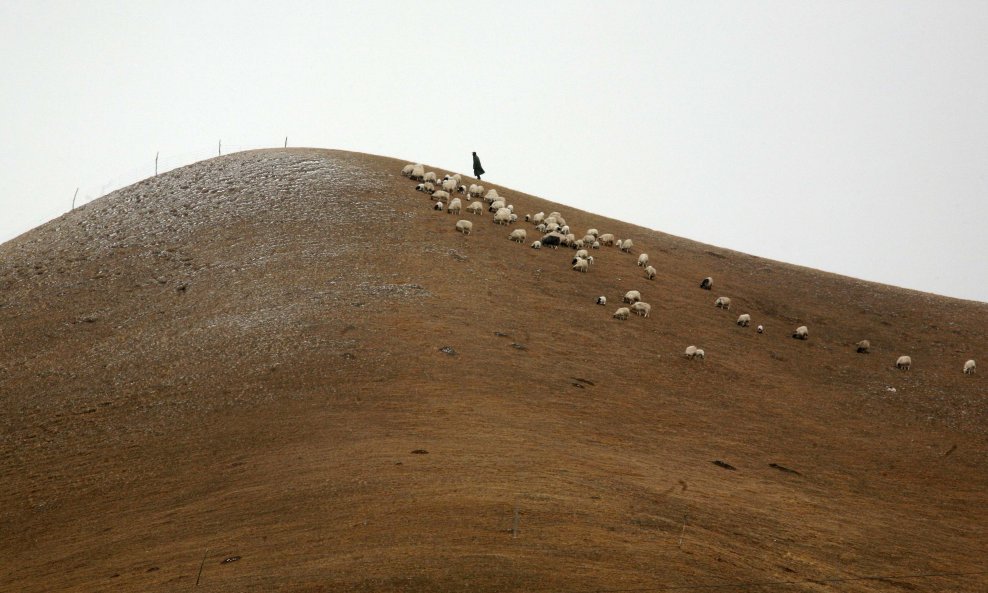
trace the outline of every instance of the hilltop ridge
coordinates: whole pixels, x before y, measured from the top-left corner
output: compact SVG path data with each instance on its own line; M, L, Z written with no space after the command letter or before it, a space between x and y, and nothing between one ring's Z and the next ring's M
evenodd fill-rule
M841 591L985 590L988 523L979 511L988 505L988 400L982 375L962 375L964 360L982 358L988 339L988 305L876 284L733 252L582 211L490 183L520 214L559 210L578 234L591 226L635 241L632 254L601 248L587 274L570 271L571 249L537 250L506 240L512 227L491 223L491 213L446 215L399 173L406 160L322 149L272 149L218 157L142 181L74 210L0 247L0 589L21 591L172 590L188 587L209 591L465 590L576 591L786 581L792 591L823 591L817 579L842 578ZM635 288L652 307L650 318L611 319L623 293ZM856 577L922 574L966 575L889 581ZM658 276L649 282L635 262L646 251ZM681 354L690 343L706 349L706 361L688 361ZM912 371L893 369L900 353L913 356ZM453 230L460 217L475 223L468 237ZM788 336L798 324L811 329L806 342ZM712 305L720 295L732 297L730 312ZM871 354L853 352L859 339L871 340ZM749 329L733 323L741 312L753 315ZM712 292L697 286L708 275L715 279Z

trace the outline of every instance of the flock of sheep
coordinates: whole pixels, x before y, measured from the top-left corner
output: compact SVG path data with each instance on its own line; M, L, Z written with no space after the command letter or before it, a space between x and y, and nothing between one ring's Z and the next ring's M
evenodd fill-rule
M494 214L494 224L510 225L520 220L511 205L493 189L486 192L484 186L476 184L464 185L460 174L447 174L440 180L435 172L426 172L423 164L408 164L401 171L402 175L419 182L415 189L428 194L434 200L433 209L459 215L463 208L461 198L452 196L459 193L472 202L465 208L468 213L482 216L485 209ZM609 233L602 234L595 228L588 229L581 238L574 235L560 212L540 213L525 216L524 221L533 224L540 237L529 245L532 249L567 247L576 250L571 266L574 271L587 273L594 260L587 249L597 250L604 246L615 246L628 254L635 243L630 239L621 240ZM649 317L651 305L641 300L641 292L631 289L624 296L622 306L613 313L612 318L626 321L632 313L645 318ZM649 262L648 254L640 253L636 264L643 269L647 279L654 279L657 271ZM705 359L705 351L690 344L683 353L688 360ZM511 242L527 243L527 230L519 228L511 231L508 238ZM461 219L456 222L455 229L468 236L474 227L470 220ZM901 370L909 370L913 364L910 356L899 356L895 366ZM810 337L806 325L795 328L791 336L795 339L806 340ZM722 295L714 301L715 307L730 311L731 299ZM864 339L855 345L857 353L870 353L870 341ZM748 327L751 321L750 313L742 313L735 323L742 327ZM964 362L963 374L975 374L976 364L974 359ZM712 290L713 278L707 277L700 282L700 289ZM595 304L607 306L606 296L598 296ZM758 325L756 331L760 334L764 332L764 325Z

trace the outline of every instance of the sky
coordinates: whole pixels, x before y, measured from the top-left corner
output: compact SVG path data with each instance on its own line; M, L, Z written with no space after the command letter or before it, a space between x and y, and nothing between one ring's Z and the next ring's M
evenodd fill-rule
M374 153L470 174L472 150L479 153L490 182L660 231L751 254L859 278L951 296L988 302L988 66L988 1L726 1L525 2L143 1L2 1L0 14L0 243L69 211L77 187L78 205L153 174L156 154L162 171L216 155L220 141L224 152L284 145L325 147Z

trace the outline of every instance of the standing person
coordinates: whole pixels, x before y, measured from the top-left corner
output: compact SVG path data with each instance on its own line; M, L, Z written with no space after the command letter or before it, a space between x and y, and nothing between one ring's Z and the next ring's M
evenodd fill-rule
M473 168L475 176L479 181L481 179L481 175L485 173L484 169L482 168L480 160L476 152L473 152Z

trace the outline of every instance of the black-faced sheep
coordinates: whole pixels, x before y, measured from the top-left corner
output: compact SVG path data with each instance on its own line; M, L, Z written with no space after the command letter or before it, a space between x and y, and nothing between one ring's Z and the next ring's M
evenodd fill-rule
M761 334L764 332L764 328L763 325L758 325L756 329L757 333Z
M731 304L731 300L729 297L725 297L721 296L715 300L715 307L724 309L729 311Z
M630 314L630 309L626 307L620 307L612 316L613 318L621 320L627 320Z
M409 177L411 177L413 171L415 166L414 164L406 164L401 171L402 176Z
M445 206L445 204L441 201L437 201L433 206L433 210L440 211L444 210Z
M698 349L698 348L690 344L686 349L684 354L687 359L695 359L697 358L701 360L705 358L705 353L702 349Z
M748 327L750 320L750 314L745 313L739 316L736 323L740 326L744 327Z
M792 335L793 338L803 340L808 340L808 328L805 326L800 326L795 329Z
M710 290L712 289L712 277L705 277L701 282L700 287L701 289Z
M911 357L903 355L899 357L896 362L896 368L900 370L910 370L912 362Z
M870 340L862 340L856 343L856 353L870 353Z
M456 230L466 235L470 234L472 230L472 222L465 220L458 220L455 226Z
M607 301L606 297L604 296L598 296L595 301L597 305L606 305Z
M964 374L970 374L972 375L976 373L976 363L974 359L969 359L971 360L966 361L964 365L963 370Z

